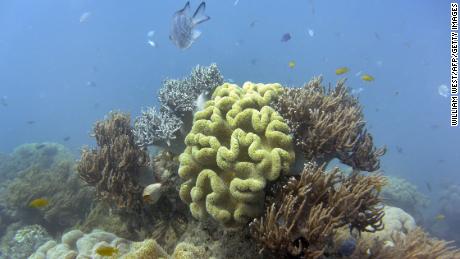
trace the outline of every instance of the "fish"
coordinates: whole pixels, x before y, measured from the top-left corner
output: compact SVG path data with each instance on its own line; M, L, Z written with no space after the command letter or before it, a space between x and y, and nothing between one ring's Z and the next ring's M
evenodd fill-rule
M102 256L112 256L118 254L119 251L118 248L111 246L107 246L101 245L103 246L98 247L95 252L99 255Z
M339 67L341 68L337 68L335 71L336 75L341 75L346 73L350 70L346 67Z
M184 7L184 8L176 12L173 16L171 30L169 38L173 43L174 45L183 50L187 49L201 36L201 32L195 29L197 25L210 20L210 17L204 14L206 5L206 3L202 1L191 18L189 14L190 10L190 2L188 1Z
M293 69L294 67L295 69L296 63L296 62L292 60L291 61L290 60L288 64L289 68Z
M87 81L86 84L89 88L90 87L94 88L98 85L93 81Z
M27 124L32 125L36 123L36 121L32 120L30 120L26 122Z
M403 148L399 146L396 146L397 151L399 154L403 154Z
M38 198L33 200L29 203L29 207L34 208L41 208L49 205L49 203L48 199L44 198Z
M91 12L84 12L80 17L79 22L82 23L86 22L90 17L91 16Z
M290 33L286 33L284 34L283 34L281 38L281 42L287 42L292 38Z
M396 96L400 95L399 94L399 91L395 91L394 94Z
M250 60L251 65L257 65L258 60L255 58L254 58Z
M237 6L239 2L239 0L235 0L233 4L233 6Z
M444 214L438 214L435 216L435 220L439 222L440 221L446 220L444 219L446 218Z
M8 105L7 98L8 100L7 96L2 96L0 100L1 105L5 107L9 106Z
M449 90L447 86L443 84L442 84L438 86L438 94L443 97L447 98L448 96Z
M38 150L41 149L47 145L44 144L39 144L36 146L34 147Z
M63 138L63 141L68 141L72 138L69 136L67 136Z
M427 188L430 193L432 190L431 186L429 182L425 182Z
M257 20L254 20L248 25L252 28L254 28L256 24Z
M314 37L314 30L312 29L308 29L308 34L310 37Z
M374 35L377 40L380 40L381 39L379 34L376 32L374 32Z
M374 77L368 74L363 74L361 77L362 80L365 81L369 82L374 81Z
M156 31L152 30L148 32L147 35L147 42L151 47L155 48L157 45L155 41L154 42L153 38L155 34L155 32Z

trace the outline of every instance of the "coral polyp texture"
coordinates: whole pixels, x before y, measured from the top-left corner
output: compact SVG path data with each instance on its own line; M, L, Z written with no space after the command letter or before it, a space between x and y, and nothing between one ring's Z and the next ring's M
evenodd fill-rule
M385 152L385 148L374 148L372 136L366 132L362 109L357 98L351 95L346 87L344 80L338 82L335 88L327 89L321 85L322 77L314 78L302 88L286 88L275 104L276 109L287 121L295 138L295 144L303 153L306 160L315 162L319 164L326 163L335 158L339 159L344 163L356 169L367 171L379 170L380 158Z
M192 215L196 218L203 219L208 215L226 226L233 226L246 223L252 218L259 216L263 211L266 182L276 180L282 172L288 172L295 158L292 139L289 133L289 128L279 113L268 105L283 91L280 84L255 84L247 81L241 88L233 84L226 83L218 87L214 92L210 101L206 102L203 110L196 113L191 131L186 137L185 142L187 147L180 157L179 175L186 181L181 185L180 194L182 200L189 204Z

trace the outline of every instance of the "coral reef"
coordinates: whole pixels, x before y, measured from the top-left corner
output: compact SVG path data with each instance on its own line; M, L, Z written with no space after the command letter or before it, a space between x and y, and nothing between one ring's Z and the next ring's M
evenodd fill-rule
M93 258L97 259L102 258L140 259L157 259L164 258L179 259L210 258L204 256L205 252L203 248L186 243L179 243L170 257L165 250L152 239L147 239L141 242L133 242L129 240L118 237L111 233L96 229L90 233L86 234L79 230L73 230L66 233L61 237L61 244L53 240L47 242L38 248L29 258L32 259L39 259L78 258ZM116 248L118 252L112 256L101 256L95 252L100 246L107 246Z
M322 164L336 158L355 169L367 171L374 171L379 169L380 158L385 152L385 148L375 149L372 137L366 130L362 111L357 98L352 96L346 87L344 80L339 81L335 88L321 86L322 78L317 76L302 88L286 88L275 103L276 110L285 118L295 139L296 147L302 151L307 162L311 161Z
M89 209L93 194L90 188L84 186L81 182L73 169L74 165L74 161L61 161L47 169L42 169L38 167L30 167L19 173L16 179L9 184L3 197L1 198L5 205L8 214L16 221L20 220L30 224L41 224L51 233L56 233L68 227L72 226L84 218ZM47 200L49 204L47 206L39 208L33 208L29 206L30 201L39 198L43 198Z
M384 183L383 177L376 175L366 176L356 173L349 176L344 175L336 168L330 172L323 172L324 164L321 168L313 164L307 164L300 176L292 176L280 190L282 194L277 194L274 202L268 207L264 216L255 220L250 224L251 234L261 245L263 249L282 257L293 256L305 258L318 258L323 255L336 230L345 225L349 226L350 230L355 229L366 232L374 232L383 229L382 218L384 214L378 194L378 190Z
M254 84L247 81L241 89L237 85L225 83L215 90L210 101L206 102L204 109L195 114L193 126L185 141L187 147L180 157L179 175L186 181L181 185L180 194L181 199L190 205L190 210L193 216L198 219L203 219L208 215L227 226L233 226L246 223L252 218L259 216L263 211L264 192L267 182L276 180L282 172L287 172L294 159L292 140L289 134L289 129L282 117L268 104L283 90L279 84Z
M385 204L401 208L406 211L410 214L415 218L417 222L421 222L423 219L421 214L420 209L428 207L430 201L428 197L418 191L416 186L412 184L406 180L402 178L391 176L386 176L387 180L387 184L382 188L381 196Z
M15 148L11 154L0 154L0 179L10 179L16 177L17 173L33 166L42 169L48 169L61 161L69 161L74 159L73 155L67 148L60 144L48 142L42 143L30 143L21 145Z
M20 226L22 225L17 223L9 226L6 233L3 237L1 243L1 250L0 257L5 258L26 258L32 254L40 246L46 242L51 239L51 237L44 228L39 225L32 225Z
M182 142L183 138L182 132L189 132L191 125L191 119L197 107L197 101L199 96L207 97L215 88L223 83L223 78L216 64L212 64L207 67L197 66L192 70L191 75L181 80L171 79L165 80L163 86L159 92L160 109L148 108L142 112L141 116L136 118L134 126L134 134L136 137L136 143L141 146L158 145L167 148L171 151L175 151L175 153L180 153L183 146Z
M142 196L143 187L138 182L141 170L148 166L149 158L145 150L138 147L134 142L134 136L131 130L129 115L118 112L112 112L105 120L96 122L93 131L99 148L95 149L84 148L82 152L81 159L78 164L77 170L81 179L89 185L95 187L96 193L98 198L111 204L116 208L122 210L127 213L142 214L144 206Z
M448 240L454 240L458 243L460 243L460 206L457 205L460 204L460 184L450 184L445 187L441 194L439 202L439 206L441 215L444 215L445 219L446 220L440 221L433 219L432 225L429 230L434 233L438 236L444 238Z
M397 232L392 235L392 242L387 242L378 239L368 240L362 239L358 241L356 249L350 258L363 259L379 258L386 259L400 258L401 259L412 259L417 258L432 259L443 258L456 259L460 258L460 251L451 245L451 243L443 240L439 240L431 237L420 228L416 228L405 234Z

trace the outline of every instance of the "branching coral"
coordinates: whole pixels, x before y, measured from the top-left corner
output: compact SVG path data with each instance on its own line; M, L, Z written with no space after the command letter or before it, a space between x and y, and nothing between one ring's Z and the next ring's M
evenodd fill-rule
M159 92L160 109L148 108L135 120L134 130L134 134L136 138L136 143L141 146L156 145L162 146L175 151L181 149L174 147L181 146L183 139L182 132L188 132L191 126L190 124L193 113L197 106L197 100L200 95L207 97L215 88L223 83L223 78L216 64L212 64L207 67L197 66L192 70L191 75L181 80L171 79L165 80L163 86Z
M302 88L287 88L275 103L276 110L286 119L295 138L296 145L303 153L307 161L313 161L321 164L337 157L344 163L356 169L368 171L376 171L379 167L379 157L386 153L384 148L376 149L373 145L372 136L366 132L362 111L357 98L353 97L345 86L345 80L339 81L335 88L321 86L322 78L318 77L313 79Z
M226 83L216 89L211 100L206 103L204 110L200 111L195 114L193 126L185 141L187 147L180 157L179 176L185 180L180 189L180 196L182 200L190 205L190 209L194 218L203 219L209 215L219 222L227 226L232 226L248 222L251 218L259 216L263 211L263 201L267 182L276 180L282 172L288 172L290 166L294 160L293 146L288 127L281 116L272 108L268 105L281 90L281 86L277 84L254 84L247 81L241 89L236 85Z
M391 259L395 258L406 259L422 258L426 259L449 258L456 259L460 258L460 251L453 246L451 246L451 242L447 242L443 240L439 240L431 237L420 228L416 228L415 230L409 231L407 235L400 233L395 233L393 234L391 243L385 242L383 240L375 239L369 242L369 240L360 240L357 245L356 249L351 258L370 258L368 259L374 258Z
M88 184L95 187L98 198L107 201L116 207L129 210L139 214L143 207L142 194L143 188L138 182L139 173L142 168L148 166L148 154L134 143L134 137L131 130L129 115L117 112L112 112L106 120L97 122L94 127L94 134L99 148L95 149L91 149L85 148L82 153L81 159L78 164L77 170L80 177Z
M292 176L283 187L279 198L267 208L265 215L253 221L250 226L252 236L266 249L280 256L299 256L307 258L318 258L323 254L327 244L331 242L335 230L345 225L349 225L351 229L355 228L361 231L373 232L383 228L382 221L383 213L378 194L378 190L383 183L383 178L378 175L367 176L356 174L346 177L336 168L328 173L324 172L323 167L319 167L313 164L307 164L300 176Z

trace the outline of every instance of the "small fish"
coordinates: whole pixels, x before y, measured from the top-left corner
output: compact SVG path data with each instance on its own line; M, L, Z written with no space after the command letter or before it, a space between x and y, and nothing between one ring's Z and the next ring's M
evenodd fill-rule
M102 256L112 256L118 254L119 251L118 248L111 246L107 246L101 245L103 246L98 247L95 252L99 255Z
M448 96L449 90L447 86L443 84L442 84L438 86L438 94L443 97L447 98Z
M49 205L49 201L45 198L38 198L33 200L29 203L29 207L34 208L41 208Z
M30 120L26 122L27 124L32 125L36 123L36 121L32 120Z
M346 73L350 70L346 67L339 67L341 68L337 68L335 71L336 75L341 75Z
M310 37L314 37L314 30L312 29L308 29L308 34Z
M399 94L399 91L395 91L394 94L396 96L400 95Z
M363 74L361 77L362 80L365 81L370 82L374 80L374 77L368 74Z
M43 144L38 144L38 145L34 147L38 150L43 148L47 145Z
M69 136L67 136L63 138L63 141L68 141L72 138Z
M79 22L82 23L86 22L90 17L91 16L91 12L87 12L83 13L80 17Z
M3 96L0 98L0 102L2 106L7 107L8 105L7 98L8 100L7 96Z
M399 154L403 154L403 148L399 146L396 146L397 151Z
M87 81L86 84L86 86L93 88L94 88L98 85L93 81Z
M258 60L256 58L252 58L254 59L251 59L250 63L252 64L250 65L257 65Z
M295 68L296 64L296 62L292 60L293 61L289 61L288 65L290 69L291 67L291 69Z
M284 34L283 34L281 38L281 42L287 42L292 38L290 33L286 33Z
M194 28L199 24L209 20L211 18L204 14L206 5L203 1L198 7L192 17L189 15L190 9L190 2L188 1L183 9L179 10L174 14L173 19L171 30L169 38L178 48L182 49L186 49L190 47L198 38L202 33Z
M432 190L431 186L429 182L425 182L427 188L430 193Z
M148 32L147 35L147 42L151 47L155 48L157 45L155 41L154 42L153 38L155 34L155 32L156 31L152 30Z
M445 219L445 215L443 214L438 214L435 216L435 220L439 222L440 221L446 220Z
M257 20L254 20L248 25L252 28L254 28L256 24Z
M374 32L374 35L377 40L380 40L381 39L379 34L376 32Z
M237 6L239 2L239 0L235 0L233 4L235 6Z

